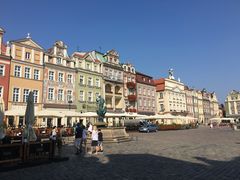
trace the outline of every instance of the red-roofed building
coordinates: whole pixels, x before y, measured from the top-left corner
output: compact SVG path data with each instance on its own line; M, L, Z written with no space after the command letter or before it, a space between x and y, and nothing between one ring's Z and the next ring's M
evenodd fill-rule
M137 90L138 108L138 112L139 114L148 115L154 115L156 112L156 94L154 82L152 77L142 73L138 72L136 74Z
M173 78L161 78L157 80L154 80L155 87L156 89L157 109L157 113L182 113L180 114L186 113L186 97L184 89L184 84L178 81L177 81Z
M9 89L10 71L10 56L8 51L7 53L7 48L3 43L3 36L5 32L1 27L0 30L0 103L3 102L4 102L4 106L6 111L8 108L8 99Z

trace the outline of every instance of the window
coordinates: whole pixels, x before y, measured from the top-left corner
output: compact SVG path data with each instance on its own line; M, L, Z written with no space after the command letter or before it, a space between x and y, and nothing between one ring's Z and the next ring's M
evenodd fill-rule
M3 88L4 87L0 86L0 97L3 97Z
M88 102L92 102L93 101L92 92L88 92Z
M88 64L87 62L86 67L87 70L91 70L91 67L89 63Z
M25 52L25 59L29 60L31 57L31 53L29 52Z
M0 76L4 76L5 74L5 66L4 65L0 65Z
M21 66L15 66L14 75L16 77L21 77Z
M67 78L67 82L70 83L72 83L72 75L70 74L68 74Z
M139 94L143 93L142 92L141 86L139 89Z
M135 78L133 76L132 78L132 82L135 82Z
M97 65L94 65L94 71L97 71Z
M39 80L39 73L40 71L36 69L34 69L34 78L35 80Z
M80 85L84 85L84 76L80 75Z
M146 95L146 92L144 87L143 90L143 95Z
M13 102L19 102L20 89L18 88L13 88Z
M80 91L79 97L80 99L80 101L84 101L84 91Z
M56 64L57 63L58 64L62 64L62 58L58 57L57 60Z
M69 90L67 92L67 101L69 102L73 100L72 97L72 92L73 91Z
M143 100L139 99L139 106L142 106L142 101Z
M25 72L24 77L28 79L30 79L30 68L29 67L25 67Z
M48 100L53 100L54 98L53 94L54 96L54 88L49 88L48 91Z
M58 80L59 82L63 82L63 73L59 73L58 76Z
M96 87L100 87L100 79L96 79Z
M55 77L54 79L54 72L53 71L49 71L49 80L54 81Z
M150 90L148 88L148 96L150 96Z
M147 105L147 103L145 99L144 101L144 107L148 106Z
M29 89L24 89L23 94L23 102L27 102L27 101L29 94Z
M83 62L79 61L79 68L82 68L82 63Z
M160 99L163 99L163 93L160 93L159 96Z
M88 86L92 86L92 77L88 77Z
M160 104L160 111L164 111L164 105L162 104ZM170 105L171 107L171 104Z
M155 108L155 101L153 99L152 103L152 107Z
M59 89L58 92L58 101L63 101L63 89Z
M34 103L38 103L38 90L33 90L33 93Z

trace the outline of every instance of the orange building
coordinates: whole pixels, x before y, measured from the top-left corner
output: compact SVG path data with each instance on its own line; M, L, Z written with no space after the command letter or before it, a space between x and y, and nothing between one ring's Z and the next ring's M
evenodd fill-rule
M43 61L44 49L34 41L31 38L28 33L27 38L20 39L18 40L10 41L11 54L12 60L11 59L10 78L9 88L8 105L8 110L5 114L7 117L7 122L9 126L20 126L24 124L24 116L26 108L26 102L30 91L33 91L34 97L35 108L35 112L42 110L42 100L43 78Z

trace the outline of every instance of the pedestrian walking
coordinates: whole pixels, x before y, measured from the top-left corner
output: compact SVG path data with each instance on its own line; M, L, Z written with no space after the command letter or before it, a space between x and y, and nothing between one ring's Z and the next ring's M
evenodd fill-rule
M59 132L59 136L57 138L57 143L58 151L58 155L61 156L62 150L63 140L63 136L64 132L63 125L61 125L60 128Z
M101 129L98 129L98 142L99 152L103 152L103 132L102 134Z
M53 158L55 154L56 144L57 134L57 130L56 126L53 126L50 137L50 139L52 142L52 150L51 155Z
M94 151L96 155L97 153L98 139L98 131L96 126L94 126L92 131L91 140L92 140L91 143L91 150L90 154L92 154Z
M75 131L75 141L76 153L74 154L79 155L77 154L81 153L82 149L81 144L82 146L81 140L82 142L82 132L83 130L81 126L80 127L80 123L77 123Z

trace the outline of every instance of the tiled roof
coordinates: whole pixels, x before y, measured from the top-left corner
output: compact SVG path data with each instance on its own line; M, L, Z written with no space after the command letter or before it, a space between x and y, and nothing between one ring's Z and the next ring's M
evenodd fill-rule
M163 91L165 88L165 84L161 84L156 86L156 91L158 92L159 91Z

